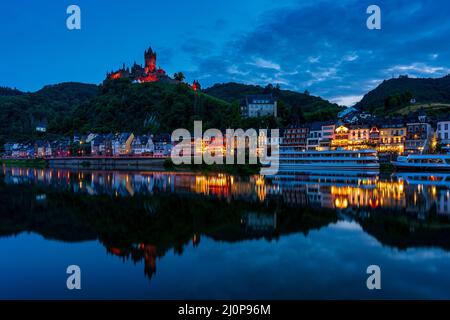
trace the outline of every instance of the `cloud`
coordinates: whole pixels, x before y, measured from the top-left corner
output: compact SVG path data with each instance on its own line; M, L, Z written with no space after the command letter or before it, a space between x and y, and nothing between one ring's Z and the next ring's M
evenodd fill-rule
M409 73L425 75L429 75L438 73L439 74L446 70L447 70L448 73L448 69L441 67L432 66L422 63L412 63L414 64L406 65L396 65L386 70L388 74L389 73Z
M343 60L346 61L351 62L356 60L360 57L356 54L354 53L352 54L351 54L344 56Z
M351 95L349 96L340 96L332 98L329 100L332 102L342 106L347 106L347 107L355 105L355 104L361 100L363 96L361 95Z
M231 66L227 67L227 72L233 75L244 75L244 76L249 74L249 72L245 72L240 70L239 69L237 65L229 65Z
M439 56L439 54L435 53L433 53L429 55L430 59L432 60L436 60Z
M214 75L209 81L219 82L236 81L247 83L254 81L258 84L265 85L269 81L279 81L283 88L301 91L307 89L313 94L320 95L344 105L350 105L385 79L393 75L406 74L417 77L438 77L446 75L450 69L450 43L447 38L450 33L450 21L447 16L450 9L450 3L438 3L428 0L402 0L385 2L381 7L382 13L382 29L375 31L366 29L366 9L370 2L365 0L344 0L339 2L331 1L310 2L268 11L261 15L252 29L236 34L217 51L214 57L206 55L196 56L199 74L210 73Z
M308 57L308 62L312 64L317 63L319 62L320 58L320 56L315 57L311 56L312 57Z
M264 68L278 70L278 72L281 68L280 65L271 61L263 59L264 58L254 58L253 61L248 63L248 64L259 67L260 68Z

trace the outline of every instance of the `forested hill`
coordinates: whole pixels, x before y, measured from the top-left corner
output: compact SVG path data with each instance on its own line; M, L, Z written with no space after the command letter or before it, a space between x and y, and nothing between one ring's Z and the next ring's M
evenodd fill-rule
M266 88L236 84L217 85L202 92L196 91L186 84L173 84L158 82L137 84L127 79L108 80L100 86L80 83L65 83L47 86L36 92L4 96L0 96L0 143L13 140L29 140L62 136L70 136L75 132L84 133L91 132L124 132L128 131L138 133L169 133L178 128L192 129L195 120L203 120L203 128L279 128L291 123L334 118L340 107L317 97L271 87ZM278 117L266 117L246 119L241 116L239 102L246 94L271 92L278 100ZM47 123L47 135L36 132L36 125L42 122Z
M125 79L119 79L106 82L101 88L99 95L76 108L72 115L72 129L84 132L90 131L105 132L112 132L129 131L137 133L152 132L170 132L178 128L192 129L194 120L203 120L204 127L211 127L220 128L236 123L239 119L239 109L224 101L193 90L186 84L171 84L158 82L137 84Z
M360 102L356 104L356 108L369 111L392 111L406 106L411 103L411 99L415 99L415 103L419 104L436 103L450 103L450 74L442 78L410 78L406 76L402 76L398 78L383 81L378 87L366 94Z
M44 122L48 123L49 128L59 128L63 122L67 119L78 105L85 103L98 94L98 85L78 83L62 83L57 85L45 86L41 90L31 93L9 94L0 96L0 142L9 139L33 139L35 136L35 128L39 123ZM3 92L14 92L14 89L4 89ZM56 129L54 133L60 133Z
M278 99L282 115L284 107L288 109L287 111L294 120L306 120L329 119L334 118L340 109L337 105L330 102L319 97L313 96L307 92L303 93L282 89L269 85L265 87L229 82L230 83L217 84L203 91L212 96L231 102L243 99L246 95L259 94L271 94Z
M5 96L14 96L23 94L24 93L19 90L15 89L16 88L2 87L0 85L0 97Z

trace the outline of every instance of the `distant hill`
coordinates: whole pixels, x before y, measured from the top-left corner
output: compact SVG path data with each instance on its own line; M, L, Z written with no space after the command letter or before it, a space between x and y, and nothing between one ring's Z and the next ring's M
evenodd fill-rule
M403 109L411 104L411 98L415 99L415 104L422 105L433 104L437 103L444 104L450 103L450 74L442 78L410 78L406 76L402 76L398 78L383 81L379 86L365 95L361 101L356 104L357 108L377 113L395 113Z
M49 128L56 128L60 127L63 120L68 115L79 105L86 102L98 94L98 85L75 83L62 83L55 85L47 86L36 92L30 93L12 94L0 96L0 142L10 139L32 139L36 136L35 127L42 121L47 121Z
M0 97L5 96L14 96L23 94L24 93L19 90L18 90L15 88L4 87L0 87Z
M279 112L281 117L289 121L317 120L322 119L326 120L334 118L339 111L341 110L337 104L333 104L321 98L306 94L288 90L284 90L271 86L264 87L253 85L249 85L230 82L231 83L217 84L202 91L210 95L224 100L230 102L236 102L242 100L246 95L259 94L266 94L270 93L279 100Z

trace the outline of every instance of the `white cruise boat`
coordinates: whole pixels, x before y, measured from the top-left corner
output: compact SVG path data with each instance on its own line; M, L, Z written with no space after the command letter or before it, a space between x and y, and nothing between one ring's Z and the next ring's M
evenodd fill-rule
M379 162L376 150L357 150L353 151L349 150L321 151L305 151L290 147L281 147L279 153L279 173L284 174L293 174L305 172L355 172L364 172L370 174L376 174L379 170Z
M450 170L450 155L421 154L423 155L417 155L399 156L396 161L391 162L395 168L399 170L404 170L427 171L445 171Z

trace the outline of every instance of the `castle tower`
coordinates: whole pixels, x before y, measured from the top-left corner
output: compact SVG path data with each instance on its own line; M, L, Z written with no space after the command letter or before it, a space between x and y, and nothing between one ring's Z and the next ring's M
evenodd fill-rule
M144 52L145 68L145 72L148 73L146 74L155 72L156 68L156 60L157 56L155 51L154 53L151 47L149 49Z

